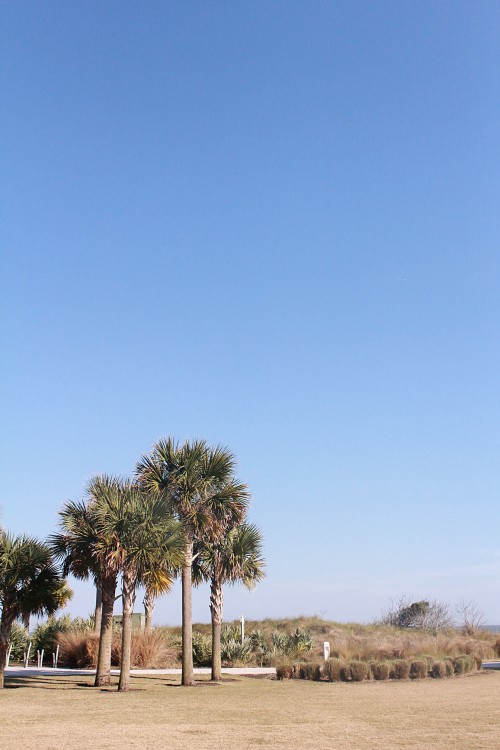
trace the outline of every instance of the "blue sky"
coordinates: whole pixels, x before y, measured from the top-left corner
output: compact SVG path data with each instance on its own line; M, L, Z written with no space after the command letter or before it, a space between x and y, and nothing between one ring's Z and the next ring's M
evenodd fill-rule
M232 447L254 498L251 516L265 534L268 577L254 592L227 591L226 616L263 617L318 613L339 620L372 620L398 594L444 600L475 599L489 622L500 622L499 463L500 277L499 243L500 9L495 2L144 2L8 2L2 3L1 155L2 227L1 513L7 529L44 536L54 529L63 500L82 497L86 481L96 471L126 475L159 436L200 437ZM157 622L180 621L179 591L157 605ZM77 583L71 611L85 615L93 606L90 588ZM207 591L195 597L195 618L209 620Z

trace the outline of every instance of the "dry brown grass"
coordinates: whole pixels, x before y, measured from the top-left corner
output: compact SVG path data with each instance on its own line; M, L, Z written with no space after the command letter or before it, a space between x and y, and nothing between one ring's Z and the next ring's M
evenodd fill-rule
M331 646L331 656L346 660L380 661L386 659L407 659L425 655L435 657L456 656L465 654L484 659L494 659L496 634L480 630L475 637L463 636L457 631L452 630L434 635L430 633L377 624L336 623L323 620L317 617L301 617L289 620L281 620L246 621L246 632L250 633L252 629L258 629L268 634L274 630L291 632L297 628L310 632L315 642L315 647L312 652L303 656L314 661L322 655L322 641L329 641Z
M133 667L142 668L165 668L177 666L179 659L179 649L169 645L164 633L154 631L149 633L141 632L133 632L131 646L131 662ZM80 668L95 667L97 662L98 647L99 641L98 637L91 634L79 631L68 631L58 634L58 642L60 646L60 665ZM113 637L112 646L112 663L115 667L120 665L121 655L121 639L118 633Z
M63 744L66 750L86 750L90 747L126 750L159 750L169 746L181 750L229 750L258 747L314 750L353 750L498 750L500 743L498 708L500 701L500 672L451 679L402 682L327 683L238 679L198 688L182 688L174 681L164 678L133 678L132 683L136 690L127 694L86 688L92 679L79 677L23 678L7 677L7 684L18 689L6 689L1 696L0 750L55 750Z

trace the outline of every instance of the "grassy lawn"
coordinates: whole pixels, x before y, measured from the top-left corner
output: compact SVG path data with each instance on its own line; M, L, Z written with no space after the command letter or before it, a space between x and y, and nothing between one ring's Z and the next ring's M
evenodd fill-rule
M458 678L404 682L377 682L340 684L293 681L278 682L267 679L233 678L217 686L201 680L195 688L181 688L177 680L165 676L133 678L134 691L124 694L90 688L91 679L86 677L6 677L6 688L0 695L0 750L83 750L88 748L154 750L161 748L216 750L258 747L298 749L410 750L498 750L500 746L500 672L490 672Z

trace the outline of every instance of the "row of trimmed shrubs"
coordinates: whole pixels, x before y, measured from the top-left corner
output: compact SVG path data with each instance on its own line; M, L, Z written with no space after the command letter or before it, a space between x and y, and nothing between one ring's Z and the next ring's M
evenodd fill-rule
M318 681L322 680L332 682L358 682L368 680L384 680L395 679L399 680L433 678L442 678L465 674L481 668L481 660L467 655L463 655L456 658L446 658L442 660L435 660L433 656L410 660L397 659L391 662L374 662L352 661L347 662L332 658L328 659L323 665L316 663L296 663L292 665L283 665L276 668L277 680L298 679Z

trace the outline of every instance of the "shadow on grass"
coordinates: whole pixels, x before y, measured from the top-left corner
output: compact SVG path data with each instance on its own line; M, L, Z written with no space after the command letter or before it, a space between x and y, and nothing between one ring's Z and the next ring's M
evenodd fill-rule
M27 688L36 689L59 689L72 690L93 687L93 683L74 682L73 680L63 679L51 679L23 677L12 677L5 680L4 689L11 689Z

